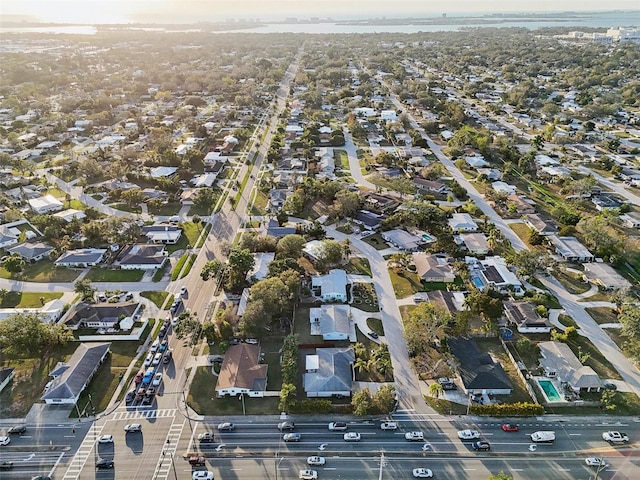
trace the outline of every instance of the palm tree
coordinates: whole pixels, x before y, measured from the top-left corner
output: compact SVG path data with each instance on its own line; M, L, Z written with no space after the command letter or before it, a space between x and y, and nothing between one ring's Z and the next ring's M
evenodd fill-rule
M436 382L429 384L429 392L431 396L438 398L444 391L444 390L441 384L437 382Z
M369 361L362 357L358 357L354 363L354 367L358 372L362 373L363 369L365 371L369 371L370 367L371 366Z

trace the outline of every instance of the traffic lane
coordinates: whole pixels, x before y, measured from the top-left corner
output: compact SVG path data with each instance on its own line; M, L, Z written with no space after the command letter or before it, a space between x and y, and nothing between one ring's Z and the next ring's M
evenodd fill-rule
M534 478L542 480L572 480L593 478L596 468L585 465L584 458L547 457L541 458L453 458L442 456L431 458L414 457L374 456L353 458L347 455L337 456L325 456L326 464L322 466L307 466L306 456L288 456L286 453L277 457L263 457L218 459L214 462L207 461L205 468L213 472L216 478L235 479L296 479L301 469L312 469L318 471L318 478L324 480L378 478L382 466L383 478L405 479L412 478L413 468L427 468L433 471L434 477L456 480L466 480L485 479L501 470L516 480L530 480ZM599 478L603 480L616 479L635 479L634 472L640 466L637 462L624 459L607 460L610 465L601 471ZM188 478L192 470L187 464L178 462L176 468L178 478Z
M64 463L66 450L60 451L49 451L45 450L26 452L6 451L6 447L2 447L0 461L13 462L13 467L9 470L0 470L0 478L10 480L16 479L23 480L26 478L31 478L38 475L46 475L53 470L54 466L60 462Z

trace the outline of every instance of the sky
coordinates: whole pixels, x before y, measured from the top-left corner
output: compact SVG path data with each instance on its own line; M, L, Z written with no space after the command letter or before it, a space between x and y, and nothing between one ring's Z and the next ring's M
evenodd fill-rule
M640 2L636 0L612 0L605 2L598 0L539 0L519 6L512 0L450 0L446 2L431 2L427 0L401 0L395 3L384 0L169 0L0 0L0 17L6 19L8 15L28 16L31 21L66 23L190 23L200 21L224 21L230 19L241 19L280 20L286 18L330 17L337 20L351 18L438 16L444 13L451 15L474 12L560 11L635 10L640 9Z

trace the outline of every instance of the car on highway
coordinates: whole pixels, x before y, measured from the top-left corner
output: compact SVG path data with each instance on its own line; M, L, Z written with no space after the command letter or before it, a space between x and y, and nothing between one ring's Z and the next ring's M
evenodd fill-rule
M194 471L192 475L192 480L214 480L214 476L213 472L207 471Z
M110 469L114 468L114 461L105 459L102 459L98 461L95 465L97 469Z
M0 470L9 470L13 468L13 462L9 461L3 461L1 462L0 463Z
M156 338L150 347L150 352L151 352L155 353L158 349L160 344L160 340Z
M160 386L163 377L161 372L157 372L153 378L152 385L156 387Z
M533 442L540 443L553 443L556 437L555 435L555 431L538 431L531 434L530 437Z
M199 434L197 438L202 443L209 443L214 441L214 437L213 433L209 432L205 432L200 434Z
M167 350L168 346L168 339L167 341L166 339L162 341L159 347L159 352L164 352Z
M383 421L380 426L381 430L396 430L398 427L397 422L389 421Z
M478 431L474 430L470 430L466 429L468 430L462 430L457 432L457 435L459 439L464 440L470 440L479 439L480 435Z
M191 465L197 466L201 466L205 465L206 459L206 458L202 456L198 456L194 455L189 457L188 462Z
M477 451L489 451L491 447L490 446L489 442L485 441L477 441L472 444L473 449Z
M164 354L163 360L163 364L168 364L170 361L172 357L172 352L171 350L167 350Z
M412 473L414 478L431 478L433 477L433 473L430 469L424 468L415 468Z
M423 432L419 431L411 431L413 432L409 432L405 433L405 439L408 441L424 441L424 436Z
M331 431L343 431L347 430L348 426L345 422L332 422L328 424L328 429Z
M321 466L325 465L326 461L324 457L320 456L311 456L307 458L307 464L311 466Z
M603 432L602 437L605 441L612 443L625 443L629 442L629 436L625 433L617 431L606 431L608 432Z
M515 432L519 431L519 427L517 425L513 424L505 423L507 424L502 424L501 429L506 432Z
M158 366L161 361L163 354L161 353L156 353L152 360L152 366Z
M317 480L318 476L318 475L317 471L313 470L300 470L299 473L299 479L304 480Z
M349 442L358 442L362 439L360 433L354 432L348 432L343 435L343 437L344 441Z
M585 459L585 461L586 465L590 466L607 467L608 465L604 459L605 458L595 457L589 457Z
M295 429L295 425L294 422L284 421L286 422L280 422L277 427L280 431L287 430L291 431Z
M141 424L128 424L124 427L124 431L127 433L141 432Z
M283 435L283 440L286 442L299 442L302 436L298 433L288 433Z
M98 438L97 442L103 444L110 443L114 443L114 440L112 435L103 435L99 437Z
M217 425L218 432L219 431L232 431L235 429L235 425L232 423L228 422L224 422Z
M143 363L145 367L149 367L153 361L154 355L153 353L149 353L145 358L144 362Z
M7 430L8 435L9 434L22 434L26 432L28 428L24 425L15 425L11 427Z

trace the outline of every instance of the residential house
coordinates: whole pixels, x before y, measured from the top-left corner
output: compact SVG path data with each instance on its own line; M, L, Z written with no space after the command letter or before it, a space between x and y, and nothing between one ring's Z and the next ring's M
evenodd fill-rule
M278 238L293 234L296 234L297 230L296 226L280 226L278 220L273 218L269 218L266 223L266 235L269 236L278 237Z
M428 180L418 176L413 178L413 182L417 189L421 191L430 193L439 194L444 194L448 192L448 187L443 183L438 181Z
M216 393L219 397L243 395L247 395L250 397L263 397L267 384L267 373L268 365L260 363L261 358L259 345L255 345L243 343L229 347L226 352L219 372L215 389Z
M544 371L546 376L550 378L555 378L562 382L577 393L583 391L599 391L602 387L602 381L591 367L582 364L578 358L566 343L553 341L538 343L539 350L541 355L540 364Z
M53 214L54 217L60 218L64 220L68 223L72 222L74 220L83 220L86 218L86 214L83 211L75 209L67 209Z
M610 264L599 262L595 262L591 263L586 263L583 265L584 269L584 279L606 290L618 289L631 286L630 282L615 270Z
M58 267L77 268L83 268L96 265L103 261L107 251L106 249L94 249L90 248L86 249L68 250L61 255L54 261L54 265Z
M306 372L303 376L303 381L305 393L309 398L334 397L347 397L351 396L354 376L353 367L355 360L355 354L353 349L349 348L317 348L315 355L307 355L306 360Z
M472 156L466 156L465 158L465 162L470 166L473 168L489 167L487 166L491 165L485 160L483 156L479 154L476 154Z
M255 262L253 268L247 273L246 278L248 280L255 278L257 282L266 278L268 274L268 267L270 263L274 260L275 256L275 252L264 252L260 253L255 253L253 254Z
M491 395L509 395L513 387L501 364L494 361L490 354L481 352L477 344L474 339L458 338L449 338L447 343L451 353L456 358L457 369L463 385L465 393L468 395L474 394Z
M41 398L47 404L67 404L72 405L77 403L81 394L88 385L108 354L111 343L95 343L89 344L81 343L66 363L59 363L50 374L53 378L52 382L46 392Z
M536 214L529 214L524 217L524 223L529 227L536 231L539 234L543 236L554 235L557 231L557 227L554 223L544 220L540 215Z
M347 287L348 281L346 271L339 269L332 269L325 275L320 275L312 276L312 289L315 296L320 298L325 302L347 302Z
M491 181L496 181L501 180L502 177L502 173L498 170L494 168L477 168L476 170L480 176L481 175L483 174Z
M520 215L531 214L535 213L535 208L534 203L524 197L516 194L512 194L507 197L507 204L510 210L515 209L515 212Z
M150 174L151 178L157 179L161 178L170 177L176 173L178 169L178 167L163 166L159 166L151 169Z
M379 211L383 211L387 209L392 207L397 204L397 200L391 197L375 193L370 193L365 196L365 203L375 209Z
M0 248L6 248L11 246L17 244L21 233L19 229L15 227L11 227L4 225L0 225Z
M517 328L519 333L550 333L552 327L548 319L541 317L538 313L535 305L529 302L512 302L508 301L503 303L505 316L508 322Z
M611 196L601 195L596 196L592 196L591 201L596 207L597 211L606 211L617 210L622 206L622 202Z
M373 212L365 210L360 210L354 218L354 222L360 225L365 229L371 231L377 230L381 225L385 217L383 215L377 214Z
M37 241L27 241L11 247L5 250L11 255L18 255L27 262L34 263L48 257L54 249L53 247L43 242Z
M381 233L382 238L387 242L391 244L400 250L406 252L414 252L420 249L425 243L421 236L411 233L401 229L395 229L387 231Z
M217 179L218 172L208 172L200 175L195 176L189 181L195 188L199 188L212 187Z
M458 235L459 236L467 250L471 253L475 255L485 255L489 253L489 247L487 239L484 233L466 233Z
M129 270L134 269L141 269L145 270L161 268L167 260L167 253L163 245L149 244L136 244L125 247L116 260L116 264L120 266L120 268Z
M448 312L451 316L455 316L458 312L464 310L464 294L461 292L452 292L445 290L432 290L434 291L419 292L414 295L414 300L418 303L424 301L426 301ZM457 298L458 295L461 298Z
M554 247L556 251L565 261L574 262L593 262L595 259L594 255L575 237L571 236L558 237L557 235L550 235L548 238Z
M350 308L348 305L323 305L318 308L310 308L310 335L322 335L323 340L328 341L333 341L348 340L352 329L352 324Z
M447 283L452 283L455 279L455 273L445 257L435 255L420 253L413 253L412 256L414 264L416 267L416 272L423 281L430 283L438 283L442 282Z
M637 229L640 228L640 212L632 211L624 214L619 217L625 227L629 228L633 228Z
M397 114L395 110L382 110L380 113L380 120L383 121L389 121L394 122L398 120Z
M474 232L478 230L478 226L473 219L468 213L454 213L450 219L448 219L448 224L454 232Z
M178 226L166 224L155 224L153 225L147 225L142 227L142 235L146 237L149 242L156 244L174 244L178 243L182 235L182 229Z
M516 296L520 296L524 295L525 291L522 284L515 274L508 268L504 259L498 256L490 256L481 261L474 257L466 257L465 260L470 269L470 278L474 285L478 290L483 291L489 288L494 288L500 292L506 294L511 292Z
M491 185L493 189L496 193L503 193L509 195L513 195L517 191L517 187L514 186L502 181L496 181L491 184Z
M288 189L271 189L269 192L269 200L270 210L274 212L279 212L284 204L288 196L292 195L292 189L286 188Z
M14 373L15 369L12 367L8 368L0 368L0 392L2 392L6 386L7 387L11 382L11 381L14 377Z
M63 209L64 204L52 195L48 194L40 197L34 198L28 200L30 207L35 213L40 214L44 214L59 211Z
M117 323L121 330L129 330L126 325L132 325L134 320L140 313L142 308L142 304L133 302L109 303L100 303L92 304L83 302L79 302L71 306L64 317L63 322L69 329L74 330L81 328L106 329L104 330L115 329Z

